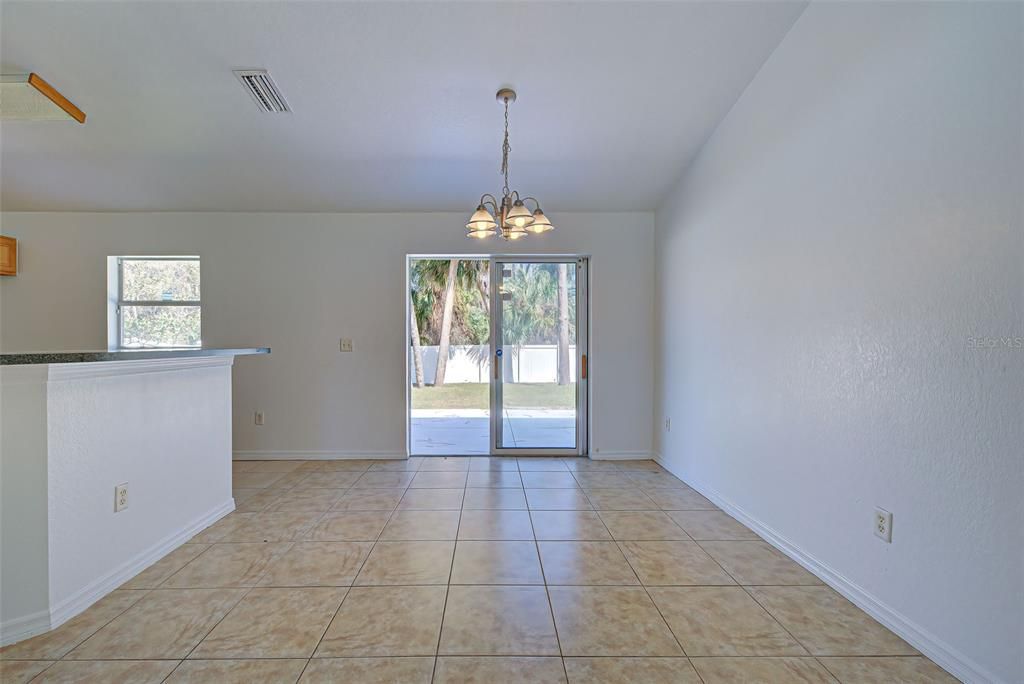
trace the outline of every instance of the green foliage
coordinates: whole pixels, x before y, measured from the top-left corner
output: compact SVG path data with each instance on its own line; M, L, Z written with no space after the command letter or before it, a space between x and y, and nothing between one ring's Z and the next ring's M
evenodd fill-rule
M143 306L123 305L121 309L122 347L162 347L199 346L201 342L201 315L199 306ZM200 266L198 260L165 260L123 259L122 264L122 288L124 301L147 302L178 301L200 301Z

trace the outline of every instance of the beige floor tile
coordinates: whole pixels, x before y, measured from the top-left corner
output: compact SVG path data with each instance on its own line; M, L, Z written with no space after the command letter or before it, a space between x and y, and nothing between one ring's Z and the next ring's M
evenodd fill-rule
M513 457L471 457L469 471L519 471L517 460Z
M820 659L821 663L837 677L842 684L875 684L879 682L898 682L902 684L955 684L959 681L947 673L928 659L921 657L830 657Z
M807 655L806 651L755 601L741 587L681 587L661 588L651 587L648 591L689 657L708 656L774 656Z
M213 545L163 583L162 588L184 589L189 588L254 587L272 560L291 549L291 542L278 542L276 543L222 543Z
M677 478L669 473L665 472L637 471L630 471L626 473L628 478L636 485L646 489L690 489L687 485Z
M561 459L546 457L523 457L517 459L520 472L563 472L569 470L565 463Z
M236 510L227 514L202 530L192 537L187 543L190 544L211 544L218 541L234 527L239 523L239 519L243 516L242 512ZM243 515L252 515L250 512Z
M458 533L458 540L530 540L534 539L531 519L528 511L522 510L463 510Z
M316 653L316 657L385 656L433 656L436 650L447 589L442 586L417 586L413 587L354 587L350 591L334 619L328 628Z
M632 482L625 475L617 472L577 470L572 473L580 486L584 488L635 488Z
M380 489L351 489L344 493L333 505L331 511L338 511L381 510L390 511L395 509L405 492L405 488L394 488L388 489L382 488Z
M407 459L399 459L384 461L375 461L368 469L369 472L393 471L417 471L422 465L424 458L420 457L412 457Z
M449 541L407 541L385 542L376 543L355 580L356 586L381 585L408 585L447 584L449 579L455 542Z
M528 509L524 490L517 488L467 488L463 504L463 509L488 509L521 510Z
M386 472L367 472L360 476L353 486L355 488L397 488L408 487L410 483L417 474L416 472L401 471L399 472Z
M321 512L262 512L260 513L235 513L230 516L231 520L220 533L210 540L216 542L262 542L291 541L298 538L311 528L320 516Z
M257 682L261 684L294 684L306 665L306 659L275 659L261 660L252 659L248 660L184 660L166 681L166 684L251 684Z
M571 489L580 487L573 475L563 468L561 472L537 471L521 471L521 476L524 488L540 489L544 488L563 489Z
M686 658L679 657L665 658L653 657L639 658L633 657L605 658L566 658L565 663L569 684L620 684L628 682L634 684L701 684L701 680Z
M678 541L627 541L620 543L621 549L644 585L653 586L708 585L735 585L734 581L696 542Z
M465 457L425 457L420 469L422 471L469 471L470 459Z
M352 486L361 477L360 473L348 471L315 471L305 475L298 483L297 487L301 489L323 488L334 489L346 489Z
M241 501L236 498L236 502L235 513L245 513L262 512L267 509L270 505L274 504L286 497L289 490L271 489L248 490L260 492Z
M448 489L411 489L406 492L398 506L399 510L460 510L462 505L464 490L456 488Z
M611 536L598 514L591 511L530 511L532 522L537 540L556 541L594 541L611 540Z
M253 497L264 492L264 489L256 488L236 488L238 487L232 489L232 496L237 504L245 500Z
M555 657L491 657L443 656L438 658L436 673L433 684L517 684L523 682L534 684L564 684L566 680L561 658Z
M665 513L658 511L600 511L599 515L615 540L626 541L673 540L689 540L689 536L671 520Z
M232 487L243 488L264 488L268 487L284 477L284 473L280 472L244 472L233 476L232 481Z
M695 510L693 511L672 511L668 513L675 523L684 529L690 537L698 541L731 540L760 540L758 536L740 523L724 512L712 510Z
M357 472L361 473L367 471L371 466L380 461L369 459L338 459L332 460L317 461L315 464L315 469L322 470L327 470Z
M246 590L222 589L153 589L130 608L100 630L66 656L71 659L168 659L185 657L243 596Z
M302 471L295 471L285 474L284 476L272 483L268 489L273 490L289 490L301 485L307 473Z
M697 492L689 488L675 489L645 489L646 494L663 510L718 510L716 506Z
M500 587L486 586L450 586L446 608L439 653L445 655L559 655L559 646L552 619L547 596L544 587L519 586Z
M300 684L337 684L341 683L360 684L430 684L433 675L434 657L402 657L395 658L317 658L310 661L300 680Z
M549 541L538 543L546 581L550 585L635 585L639 583L635 574L616 543L611 541Z
M621 472L618 466L615 462L602 460L594 460L584 457L571 457L563 459L563 462L570 471L575 472L604 472L617 473Z
M683 652L645 590L640 587L548 587L563 656L682 656Z
M916 651L905 642L830 588L822 587L761 587L750 590L754 597L791 633L814 655L919 655Z
M127 582L121 585L120 589L148 589L157 587L169 577L179 570L210 546L205 544L183 544L154 563Z
M42 660L0 660L0 682L7 684L25 684L31 680L38 674L54 663L54 661Z
M538 559L536 545L531 541L459 541L456 548L451 577L451 584L518 585L543 584L544 580Z
M314 588L259 588L251 590L206 637L190 655L190 659L257 658L303 658L311 656L317 644L345 596L346 588Z
M329 512L312 527L305 536L305 540L318 541L375 541L390 518L390 511L346 511L344 512Z
M118 589L102 598L84 611L55 629L37 636L0 649L0 659L53 660L59 659L145 596L146 591L131 591Z
M631 459L629 460L619 460L605 461L615 464L622 470L626 472L632 472L641 471L667 473L668 471L651 459L643 459L641 460Z
M461 471L428 471L418 472L412 480L409 486L412 488L460 488L466 486L468 471L463 470Z
M380 540L394 541L429 540L456 540L460 517L460 512L456 510L405 510L395 512L381 534Z
M270 512L318 511L323 512L329 510L335 502L346 490L342 489L313 488L307 489L300 486L278 497L274 502L267 506L265 510Z
M706 684L733 684L737 682L783 682L787 684L836 684L836 680L812 657L723 657L721 658L693 658L691 661ZM879 684L886 680L874 680Z
M236 468L241 472L277 472L286 473L294 471L300 468L304 461L293 461L279 460L277 461L232 461L233 469Z
M534 510L592 510L592 506L581 489L525 489L529 509Z
M627 488L596 488L584 490L593 507L597 510L622 510L626 511L633 510L658 510L656 504L639 489Z
M164 680L178 664L177 660L92 661L65 661L55 663L32 681L38 684L77 684L91 682L129 682L133 684L158 684Z
M299 587L306 586L350 586L373 546L370 542L295 542L288 551L275 558L269 565L259 582L259 586Z
M484 488L522 488L522 480L518 469L502 470L471 470L468 475L467 484L468 487Z
M742 585L820 585L821 581L766 542L760 541L704 541L699 545Z

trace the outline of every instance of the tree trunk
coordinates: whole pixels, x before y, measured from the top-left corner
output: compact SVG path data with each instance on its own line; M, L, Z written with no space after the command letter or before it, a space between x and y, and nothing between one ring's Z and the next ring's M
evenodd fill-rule
M558 265L557 291L558 297L558 332L557 347L558 357L557 372L559 385L566 385L571 382L570 375L569 321L568 282L568 264L562 263Z
M486 312L490 315L490 299L488 291L489 287L489 273L483 269L477 271L476 286L480 294L484 310Z
M413 356L415 372L415 386L419 388L423 387L425 383L424 376L422 350L419 329L414 302L410 298L410 328L413 352Z
M455 259L449 261L449 267L444 296L436 371L434 383L435 387L443 386L449 350L457 275L459 260Z

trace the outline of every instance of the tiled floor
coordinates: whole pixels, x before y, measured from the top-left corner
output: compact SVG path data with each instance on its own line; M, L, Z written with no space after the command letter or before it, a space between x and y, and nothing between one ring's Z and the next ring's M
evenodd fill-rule
M785 682L955 682L915 650L652 461L594 462L585 459L415 458L409 461L237 462L235 466L236 510L55 631L0 650L0 678L5 682L438 682L648 682L652 683Z

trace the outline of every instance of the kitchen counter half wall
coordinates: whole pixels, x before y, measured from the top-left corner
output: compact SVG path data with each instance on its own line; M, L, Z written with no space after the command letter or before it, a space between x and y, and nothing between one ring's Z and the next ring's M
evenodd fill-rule
M40 352L6 353L0 354L0 365L56 364L71 363L83 363L162 359L174 359L219 356L233 356L260 354L269 354L271 350L265 346L252 348L156 348L95 351L62 351Z

